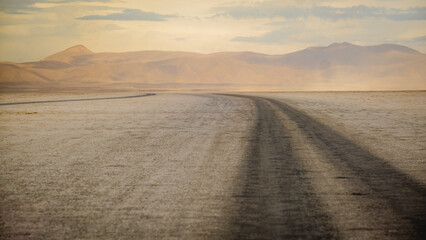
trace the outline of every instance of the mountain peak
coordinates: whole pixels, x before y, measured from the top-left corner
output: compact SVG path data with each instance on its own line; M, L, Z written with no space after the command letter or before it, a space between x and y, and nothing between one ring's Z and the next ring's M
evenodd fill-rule
M70 62L75 56L89 55L94 53L83 45L76 45L62 51L47 57L44 59L42 60L49 61L55 61Z
M83 45L79 44L81 45L76 45L66 49L66 50L62 51L65 52L65 51L68 52L78 53L85 54L92 54L93 52Z

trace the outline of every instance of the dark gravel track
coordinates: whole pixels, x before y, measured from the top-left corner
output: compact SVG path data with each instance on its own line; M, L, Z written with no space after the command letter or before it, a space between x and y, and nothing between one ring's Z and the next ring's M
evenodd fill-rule
M241 186L241 190L236 196L241 209L234 219L234 236L238 239L327 239L331 238L380 239L426 239L426 190L423 184L413 181L410 177L394 168L383 159L379 158L315 119L283 102L273 99L234 95L251 99L257 108L257 122L252 132L252 139L247 152L246 165L242 175L244 182ZM324 169L314 169L311 162L319 162L332 166L338 174L333 176ZM316 190L323 184L330 188L343 186L344 190L333 194ZM326 206L332 206L340 212L335 216ZM363 221L373 223L369 227L359 228ZM308 158L309 152L316 148L315 157ZM320 171L322 175L312 178L313 173ZM296 141L297 138L303 139L303 145ZM350 209L346 206L355 206L359 209ZM351 220L351 214L358 216ZM306 149L308 144L311 150Z
M305 172L293 150L287 129L283 126L274 112L268 105L266 101L254 98L258 117L253 132L247 155L247 164L242 175L244 182L241 192L236 197L241 207L234 224L235 236L238 239L308 239L312 238L319 239L327 239L335 237L337 233L331 224L329 218L323 211L319 201L305 176Z

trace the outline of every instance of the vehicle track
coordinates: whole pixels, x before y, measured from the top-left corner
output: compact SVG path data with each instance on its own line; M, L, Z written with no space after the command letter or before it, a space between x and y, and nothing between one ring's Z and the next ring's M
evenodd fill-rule
M92 98L74 99L54 100L36 101L20 102L0 103L0 106L15 105L32 104L49 103L53 103L72 102L91 101L102 100L111 100L122 99L137 98L151 96L157 95L152 93L148 93L146 94L136 95L126 96L110 97Z
M332 129L291 106L278 100L250 96L234 95L232 96L248 98L255 102L258 111L257 122L252 132L252 140L247 152L246 167L242 174L243 181L240 192L235 196L240 206L234 221L234 238L245 239L347 238L424 239L426 226L426 188L382 159L374 155Z
M328 239L337 237L337 232L331 224L329 218L322 209L319 201L314 194L313 190L306 178L306 172L303 168L300 161L294 153L287 130L280 122L274 111L268 105L266 101L253 97L257 110L257 120L252 133L252 137L247 154L247 162L242 174L243 183L240 192L235 197L241 208L234 220L233 234L236 239Z

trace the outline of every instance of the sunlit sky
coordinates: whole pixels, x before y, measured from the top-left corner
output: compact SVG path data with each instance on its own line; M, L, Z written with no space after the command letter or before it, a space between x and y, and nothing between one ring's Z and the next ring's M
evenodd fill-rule
M74 45L82 44L95 52L116 52L146 50L168 50L207 53L223 51L252 51L271 54L282 54L299 50L312 46L322 46L337 42L349 42L362 45L374 45L384 43L402 44L426 53L426 0L361 0L357 1L327 0L262 1L258 0L138 0L89 0L85 1L71 0L0 0L0 61L35 61Z

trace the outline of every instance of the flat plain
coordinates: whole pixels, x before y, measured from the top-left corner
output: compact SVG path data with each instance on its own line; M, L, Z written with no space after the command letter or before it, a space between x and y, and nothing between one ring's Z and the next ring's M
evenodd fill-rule
M426 92L307 92L303 93L159 93L151 95L136 93L58 94L0 94L0 235L2 239L302 239L419 239L426 237Z

